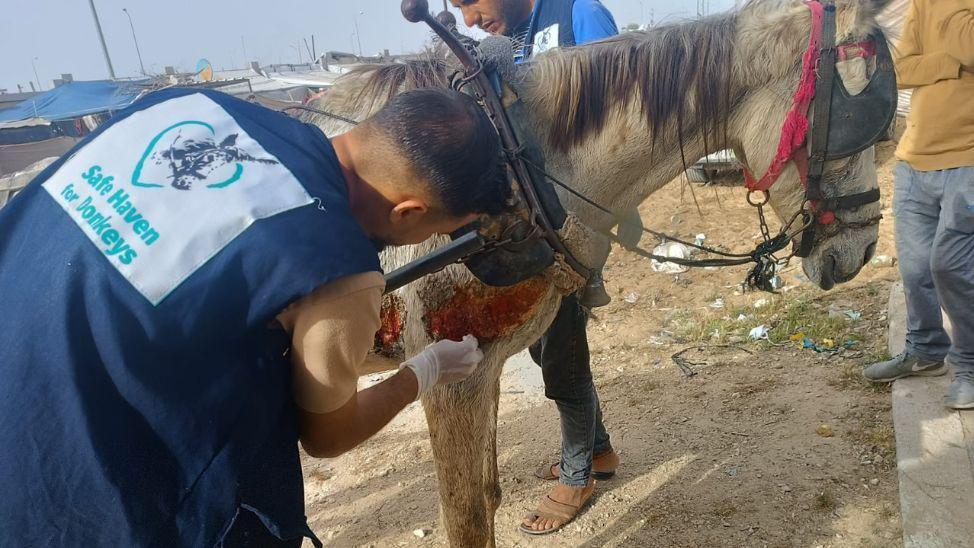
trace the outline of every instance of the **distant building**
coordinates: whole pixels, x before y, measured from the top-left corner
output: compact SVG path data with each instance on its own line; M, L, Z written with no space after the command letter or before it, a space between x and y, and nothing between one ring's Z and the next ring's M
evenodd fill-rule
M4 90L0 90L0 111L10 108L26 100L39 94L41 92L27 92L9 93Z

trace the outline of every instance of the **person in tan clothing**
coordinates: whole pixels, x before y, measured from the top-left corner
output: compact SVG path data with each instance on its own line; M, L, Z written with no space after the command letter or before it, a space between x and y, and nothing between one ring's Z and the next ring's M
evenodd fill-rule
M899 87L914 90L906 130L895 153L901 162L896 166L894 204L896 241L907 304L907 333L904 353L866 368L863 376L874 382L890 382L901 377L944 375L948 370L948 360L955 377L945 398L945 406L955 409L974 409L974 290L974 0L914 0L905 22L903 36L894 53ZM944 330L941 311L943 307L954 326L953 339Z

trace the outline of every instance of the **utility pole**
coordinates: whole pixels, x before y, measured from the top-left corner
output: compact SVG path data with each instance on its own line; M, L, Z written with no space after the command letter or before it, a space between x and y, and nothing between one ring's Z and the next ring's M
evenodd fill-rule
M141 74L144 76L146 75L138 43L131 16L125 7L121 10L127 15L129 21L135 47L139 61Z
M709 13L709 0L697 0L697 13L698 17L706 17Z
M357 16L353 11L353 20L358 47L358 56L361 58L363 54L362 49L359 28L357 20ZM360 10L357 15L364 15L364 10Z
M103 52L110 77L113 81L116 77L109 54L96 9L94 4L94 0L89 0L90 7L94 20L97 32Z
M43 91L43 89L39 80L36 68L35 61L38 60L38 57L33 57L31 61L31 63L33 70L35 78L35 80L39 89L39 91ZM33 88L33 85L30 86Z

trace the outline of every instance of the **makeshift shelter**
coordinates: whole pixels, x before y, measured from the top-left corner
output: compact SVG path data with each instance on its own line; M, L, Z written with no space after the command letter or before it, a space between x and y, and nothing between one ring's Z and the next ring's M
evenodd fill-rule
M26 100L14 107L0 111L0 130L19 127L40 121L53 122L76 119L88 115L116 111L128 106L149 89L146 81L72 81Z
M23 169L40 159L59 155L67 151L84 135L96 126L99 120L109 116L115 111L125 108L151 89L147 81L75 81L66 83L46 92L35 95L11 108L0 111L0 176Z

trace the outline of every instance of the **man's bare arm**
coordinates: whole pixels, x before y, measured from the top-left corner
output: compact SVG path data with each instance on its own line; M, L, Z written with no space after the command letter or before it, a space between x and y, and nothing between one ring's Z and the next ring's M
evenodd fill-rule
M306 452L313 457L324 458L334 458L354 448L378 432L411 402L415 400L419 389L416 375L408 368L404 368L396 374L382 382L357 393L343 406L332 412L321 414L300 410L300 441Z

